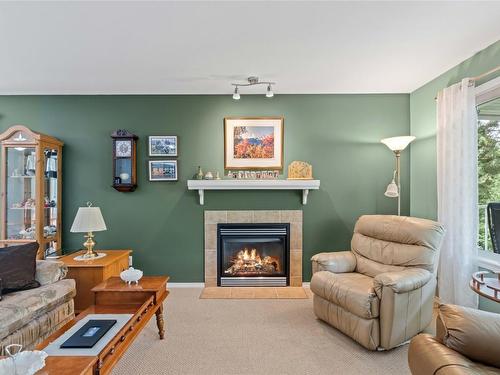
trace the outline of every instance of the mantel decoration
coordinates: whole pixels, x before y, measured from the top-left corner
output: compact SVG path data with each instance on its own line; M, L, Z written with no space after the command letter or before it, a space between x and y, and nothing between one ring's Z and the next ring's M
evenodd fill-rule
M293 180L313 180L312 169L312 165L306 162L302 161L293 161L288 167L288 179Z
M242 117L240 118L224 118L224 155L225 159L224 166L225 169L233 169L262 170L277 169L279 170L283 168L283 137L284 117Z

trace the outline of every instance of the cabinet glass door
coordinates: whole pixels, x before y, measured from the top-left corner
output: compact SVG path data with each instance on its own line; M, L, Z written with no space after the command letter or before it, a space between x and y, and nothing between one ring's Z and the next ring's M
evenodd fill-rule
M44 157L43 184L43 234L44 238L49 240L56 237L59 217L58 216L58 209L57 205L59 192L58 191L58 150L49 148L45 148L43 153Z
M6 193L5 234L5 238L9 240L35 240L36 236L36 219L35 215L36 211L36 149L33 147L6 147Z

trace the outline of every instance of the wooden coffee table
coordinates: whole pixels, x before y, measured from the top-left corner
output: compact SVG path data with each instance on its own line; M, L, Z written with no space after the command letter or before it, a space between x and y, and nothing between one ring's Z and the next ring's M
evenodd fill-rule
M90 306L75 318L36 347L37 350L42 350L79 321L90 314L134 314L128 322L113 338L97 356L48 356L45 368L39 371L36 375L104 375L109 373L151 318L155 315L160 339L164 339L163 303L169 293L167 289L168 276L146 276L141 279L138 285L128 285L116 277L110 278L93 288L95 305Z

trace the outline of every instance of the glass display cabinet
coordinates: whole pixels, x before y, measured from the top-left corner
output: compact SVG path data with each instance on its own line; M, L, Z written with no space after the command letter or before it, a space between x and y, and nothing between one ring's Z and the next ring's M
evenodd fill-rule
M61 243L61 191L62 149L63 143L58 139L32 131L23 125L14 125L0 135L1 151L1 209L0 246L3 247L37 241L40 246L38 254L38 258L42 259L49 255L60 255Z

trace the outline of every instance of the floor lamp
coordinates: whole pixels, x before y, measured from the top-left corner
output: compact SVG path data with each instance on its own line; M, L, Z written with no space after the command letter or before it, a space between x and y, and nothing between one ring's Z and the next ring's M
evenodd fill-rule
M396 168L394 172L392 181L387 187L386 191L384 195L391 198L398 197L398 217L401 213L401 195L400 172L400 160L401 152L417 137L411 136L397 136L399 137L394 137L382 139L381 143L385 144L388 148L394 152L396 159Z

